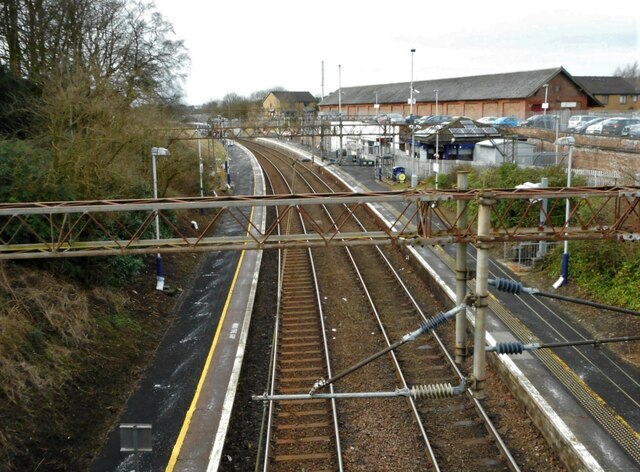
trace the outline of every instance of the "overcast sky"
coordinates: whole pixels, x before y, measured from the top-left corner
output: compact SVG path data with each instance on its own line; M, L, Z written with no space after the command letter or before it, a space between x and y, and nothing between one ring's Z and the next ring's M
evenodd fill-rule
M156 7L174 27L177 39L183 39L191 57L189 75L183 86L187 103L195 105L222 98L229 92L247 96L253 92L279 86L291 91L310 91L313 95L328 94L338 88L340 74L342 87L411 81L411 49L417 49L413 56L413 80L424 80L563 67L573 76L612 76L617 67L640 61L640 9L637 0L614 0L593 2L569 0L540 0L525 2L502 1L480 2L475 1L335 0L309 1L277 0L265 1L155 0Z

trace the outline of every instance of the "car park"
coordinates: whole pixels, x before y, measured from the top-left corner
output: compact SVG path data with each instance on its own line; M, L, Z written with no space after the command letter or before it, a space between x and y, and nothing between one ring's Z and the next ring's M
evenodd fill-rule
M636 118L613 118L604 122L602 127L601 134L610 135L622 135L622 132L625 126L630 125L636 124L640 123L640 119Z
M519 125L522 127L547 129L551 130L556 129L559 120L557 116L553 115L535 115L528 118Z
M622 131L622 136L625 136L635 138L640 138L640 123L638 124L634 124L625 126Z
M505 117L501 117L496 119L493 123L494 126L505 127L514 127L519 126L520 122L516 117L512 116L507 116Z

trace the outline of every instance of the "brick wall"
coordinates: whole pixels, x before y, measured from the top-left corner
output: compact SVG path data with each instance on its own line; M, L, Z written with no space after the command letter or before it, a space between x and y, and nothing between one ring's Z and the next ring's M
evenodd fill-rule
M616 137L600 136L575 135L576 142L573 157L573 168L580 169L598 170L608 172L619 172L624 175L634 176L640 173L640 139L632 139ZM529 129L521 128L517 130L519 134L530 137L529 141L541 147L545 151L554 151L555 132L541 129ZM562 132L559 136L565 136Z

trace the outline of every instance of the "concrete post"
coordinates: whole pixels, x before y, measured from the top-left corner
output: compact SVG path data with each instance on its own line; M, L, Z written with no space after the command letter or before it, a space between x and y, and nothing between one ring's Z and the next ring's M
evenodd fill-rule
M477 393L483 391L486 378L486 324L488 300L488 291L489 243L479 239L490 236L491 232L491 222L490 218L492 205L494 204L493 194L489 192L483 192L480 197L479 202L478 227L477 259L476 278L476 309L474 337L474 352L473 373L474 381L473 388Z
M458 306L464 303L467 290L467 242L456 243L456 305ZM467 345L467 321L466 310L456 314L455 337L455 363L462 364L466 360L467 354L466 343ZM466 228L468 224L468 219L467 208L468 202L460 200L457 203L457 228L459 232L463 232ZM457 186L458 190L468 190L468 171L459 171L457 174Z

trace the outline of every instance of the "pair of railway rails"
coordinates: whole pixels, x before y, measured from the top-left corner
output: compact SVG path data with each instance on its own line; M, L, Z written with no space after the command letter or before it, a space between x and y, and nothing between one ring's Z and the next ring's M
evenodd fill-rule
M415 274L411 275L402 256L392 248L331 246L317 249L293 248L282 250L279 266L279 308L276 318L268 395L308 394L319 379L331 379L337 371L345 374L317 391L333 398L315 397L295 400L269 401L264 424L261 466L263 470L293 471L308 470L378 470L382 469L415 470L519 470L518 465L478 399L465 386L466 374L456 365L445 343L435 331L396 349L388 348L445 308L420 286ZM244 142L261 163L274 194L285 194L344 191L339 184L310 164L294 160L255 142ZM337 204L306 208L307 218L347 231L375 229L375 219L362 207L352 214ZM281 231L302 234L305 229L303 219L289 207L276 208ZM378 392L413 392L394 398L378 398ZM363 394L361 398L334 398L353 393ZM375 354L386 350L386 354L373 360ZM359 362L370 357L372 362Z

